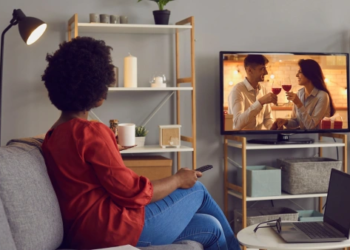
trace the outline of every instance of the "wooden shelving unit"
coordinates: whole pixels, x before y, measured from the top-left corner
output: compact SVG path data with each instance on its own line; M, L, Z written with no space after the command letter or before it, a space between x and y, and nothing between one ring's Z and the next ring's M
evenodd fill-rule
M129 88L121 87L111 87L110 86L109 91L191 91L194 89L191 87L168 87L164 88L146 87Z
M192 25L163 25L141 24L116 24L94 23L78 23L77 26L80 32L87 33L113 33L136 34L176 34L174 33L193 29L192 28Z
M131 148L127 150L121 151L121 154L126 154L145 153L160 153L179 152L193 152L194 149L191 147L181 146L178 148L163 148L158 145L146 145L142 147L137 147Z
M176 23L176 25L164 25L142 24L115 24L93 23L78 23L78 14L74 14L69 20L67 25L68 41L70 41L81 33L107 33L140 34L163 34L174 35L176 54L176 86L172 87L160 88L143 87L135 88L111 87L108 91L127 91L131 92L148 91L153 91L157 92L162 91L173 91L176 95L176 123L180 125L180 91L191 91L191 107L192 115L191 120L192 132L192 136L181 136L181 140L191 144L191 147L182 146L179 148L169 148L163 149L157 145L145 145L145 147L133 148L121 152L122 154L145 153L158 153L177 152L177 169L181 168L181 152L192 152L192 165L195 170L196 166L196 104L195 100L196 96L195 88L196 84L195 77L195 49L194 26L194 17L187 18ZM186 31L190 31L191 56L191 75L184 78L180 78L180 43L179 41L180 33ZM190 84L190 87L180 87L184 84Z
M246 137L228 135L224 137L224 188L225 192L224 203L224 211L227 218L228 214L228 199L229 195L236 197L242 200L242 224L243 228L247 227L247 202L252 201L272 200L289 199L312 198L319 198L319 209L322 213L322 205L323 203L322 198L327 196L327 193L308 194L294 195L283 193L279 196L253 197L247 196L247 179L246 175L247 163L247 151L252 150L267 150L290 149L319 148L319 155L322 156L322 148L337 147L342 147L343 159L343 171L347 173L347 135L343 134L334 134L331 133L327 134L319 134L319 141L311 144L291 144L277 145L255 144L247 143ZM241 164L242 170L242 186L236 185L228 181L228 148L230 147L236 148L241 150L242 160ZM341 140L341 142L330 142L322 141L323 137L337 138ZM242 248L246 250L246 247Z

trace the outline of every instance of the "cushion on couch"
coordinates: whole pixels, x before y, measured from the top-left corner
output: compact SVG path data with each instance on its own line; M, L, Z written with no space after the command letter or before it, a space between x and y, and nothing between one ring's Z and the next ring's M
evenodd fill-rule
M17 250L28 249L38 249L52 250L57 249L61 243L63 238L63 227L61 215L57 199L49 178L47 172L44 160L38 148L30 145L15 142L5 147L0 147L0 195L7 218Z
M0 200L0 250L16 250L16 247L13 239L12 236L5 212L3 206L1 199Z

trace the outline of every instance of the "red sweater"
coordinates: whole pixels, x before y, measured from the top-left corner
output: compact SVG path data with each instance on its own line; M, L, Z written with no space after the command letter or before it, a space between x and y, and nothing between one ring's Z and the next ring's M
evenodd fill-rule
M144 208L151 200L153 193L153 188L149 179L138 175L124 165L114 135L110 129L102 123L92 122L76 118L62 124L48 131L42 146L44 156L49 176L57 196L62 215L64 227L64 248L102 248L128 244L136 245L142 231L144 223Z

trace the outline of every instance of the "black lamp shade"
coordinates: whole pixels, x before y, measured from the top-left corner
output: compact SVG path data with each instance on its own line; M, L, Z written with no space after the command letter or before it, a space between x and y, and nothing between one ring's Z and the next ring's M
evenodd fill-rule
M19 20L18 24L19 32L22 38L27 45L29 45L33 43L40 38L46 29L47 25L42 21L39 19L32 17L24 17Z

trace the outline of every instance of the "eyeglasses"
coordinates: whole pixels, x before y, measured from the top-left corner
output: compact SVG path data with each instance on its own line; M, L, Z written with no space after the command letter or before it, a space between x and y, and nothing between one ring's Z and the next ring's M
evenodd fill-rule
M259 228L273 227L276 227L279 234L281 231L281 217L278 218L280 219L272 220L268 221L259 223L254 230L255 234L256 232ZM276 222L275 224L271 225L261 226L261 224L270 223L272 222Z

